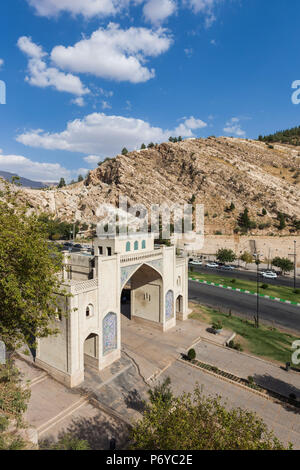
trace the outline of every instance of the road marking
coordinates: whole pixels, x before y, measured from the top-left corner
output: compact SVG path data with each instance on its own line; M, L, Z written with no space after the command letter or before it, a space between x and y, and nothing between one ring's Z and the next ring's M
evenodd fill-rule
M231 290L235 292L238 292L246 294L251 295L257 296L257 293L250 291L246 291L228 286L218 284L210 282L205 281L200 279L192 278L189 277L189 281L197 282L203 284L209 285L215 287L222 288L227 290ZM262 294L259 294L260 297L275 301L292 305L299 307L300 307L300 303L296 303L296 302L273 297Z

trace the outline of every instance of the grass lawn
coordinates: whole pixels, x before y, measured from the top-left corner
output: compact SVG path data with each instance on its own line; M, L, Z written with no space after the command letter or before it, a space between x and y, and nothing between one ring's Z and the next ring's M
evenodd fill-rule
M235 288L248 290L251 291L256 292L257 287L256 282L238 279L235 278L233 273L232 278L224 277L220 274L210 274L194 272L189 271L189 277L192 277L206 281L233 287ZM283 300L287 300L295 302L300 304L300 295L293 293L294 289L289 287L283 286L277 286L269 284L267 280L260 281L260 286L267 283L269 287L266 289L260 289L260 293L262 294L279 298ZM235 282L232 282L234 278Z
M263 358L270 359L279 362L283 365L287 362L291 362L292 352L292 343L300 338L271 327L261 325L259 329L255 328L254 323L248 320L233 316L229 316L211 308L198 305L193 305L194 311L189 317L210 324L219 319L222 323L224 328L233 331L238 335L235 341L241 344L244 351Z

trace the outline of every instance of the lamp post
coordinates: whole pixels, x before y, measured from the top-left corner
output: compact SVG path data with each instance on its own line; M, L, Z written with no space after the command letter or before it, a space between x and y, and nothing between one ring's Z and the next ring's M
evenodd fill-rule
M255 262L257 266L257 300L256 311L255 324L256 328L259 328L259 290L259 263L260 265L259 253L256 253L252 256L254 256L256 260Z
M296 283L297 269L297 243L295 239L294 241L294 289L296 290L297 285L296 287L297 281Z
M294 289L296 289L297 285L297 242L298 241L294 240L294 253L289 254L289 255L294 257Z

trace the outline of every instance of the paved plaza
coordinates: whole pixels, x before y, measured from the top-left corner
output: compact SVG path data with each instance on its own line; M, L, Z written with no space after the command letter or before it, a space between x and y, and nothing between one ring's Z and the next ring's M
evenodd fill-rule
M296 449L300 449L300 410L259 396L251 391L220 379L179 360L182 354L192 346L196 349L198 359L241 377L253 376L257 382L285 394L294 393L299 394L299 375L293 372L287 373L276 365L223 347L224 340L232 334L228 331L222 336L213 336L207 332L207 326L195 320L179 322L176 328L165 333L149 324L143 324L125 319L122 323L122 358L100 372L87 366L83 383L72 391L51 378L43 371L23 360L17 359L16 364L23 374L23 381L30 384L32 395L26 417L29 424L37 429L40 441L57 439L62 432L72 432L77 436L88 440L93 449L108 449L110 439L117 436L118 448L127 447L129 425L141 417L149 387L170 376L174 393L179 394L193 390L197 383L203 388L203 394L220 395L228 407L242 407L257 413L284 443L291 441ZM212 344L211 339L219 343Z

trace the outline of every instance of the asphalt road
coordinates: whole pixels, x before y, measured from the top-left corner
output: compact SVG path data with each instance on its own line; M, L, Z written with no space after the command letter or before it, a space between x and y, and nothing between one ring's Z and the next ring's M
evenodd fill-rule
M202 273L209 274L219 275L225 278L229 278L230 279L235 278L243 280L247 280L256 282L257 278L256 272L248 271L241 271L237 269L233 271L227 271L220 269L215 269L198 266L194 266L189 264L189 269L193 268L194 272L198 272ZM271 285L278 285L290 287L294 287L294 279L290 277L284 276L280 276L276 279L272 280L273 279L265 279L260 275L260 280ZM297 281L297 287L300 288L300 279L298 276Z
M189 300L208 306L221 309L226 312L230 310L235 314L245 317L252 320L256 312L256 296L241 293L203 284L193 281L189 281ZM274 301L267 299L260 298L260 316L261 320L270 324L274 325L274 327L279 327L300 333L300 307L295 306Z

